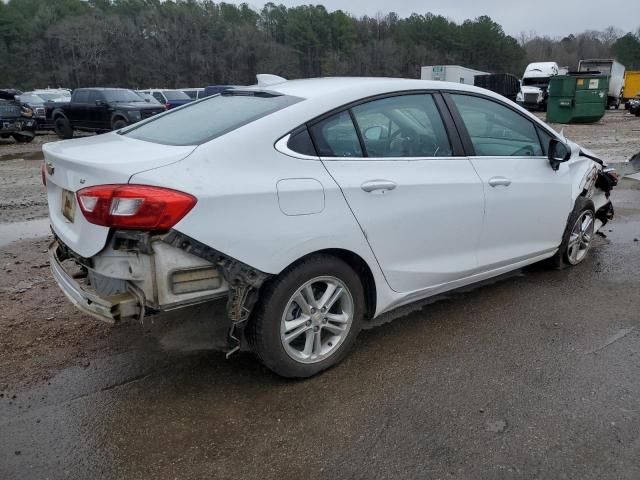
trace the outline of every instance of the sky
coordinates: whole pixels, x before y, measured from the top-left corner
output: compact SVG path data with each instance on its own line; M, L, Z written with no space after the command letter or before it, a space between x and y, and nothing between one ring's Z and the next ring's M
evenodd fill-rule
M457 0L397 0L393 1L373 0L272 0L273 3L294 6L308 4L322 4L330 11L340 9L357 16L366 15L372 16L379 12L386 13L393 10L403 18L415 12L423 14L429 12L447 17L459 23L467 19L487 15L502 26L506 33L516 36L522 32L553 36L565 36L570 33L579 33L586 30L602 30L612 25L626 32L635 31L640 27L640 0ZM267 1L245 0L252 7L259 10ZM240 0L224 0L230 3L244 3Z

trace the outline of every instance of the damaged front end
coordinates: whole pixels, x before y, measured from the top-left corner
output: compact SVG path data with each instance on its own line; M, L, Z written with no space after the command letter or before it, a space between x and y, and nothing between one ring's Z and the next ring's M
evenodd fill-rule
M125 320L134 319L142 321L147 313L166 311L227 297L227 309L232 325L229 335L230 353L239 349L241 335L258 297L258 290L269 275L221 253L187 236L173 230L166 234L153 234L146 232L116 230L111 234L106 247L98 254L90 258L84 258L70 250L62 241L56 238L50 248L51 267L54 277L62 290L75 305L86 313L112 324Z

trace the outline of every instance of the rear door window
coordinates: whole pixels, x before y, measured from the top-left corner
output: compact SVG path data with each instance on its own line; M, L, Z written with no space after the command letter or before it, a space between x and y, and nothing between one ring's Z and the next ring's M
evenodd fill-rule
M446 157L453 155L452 148L443 122L432 95L428 94L400 95L372 101L353 108L354 117L369 157Z

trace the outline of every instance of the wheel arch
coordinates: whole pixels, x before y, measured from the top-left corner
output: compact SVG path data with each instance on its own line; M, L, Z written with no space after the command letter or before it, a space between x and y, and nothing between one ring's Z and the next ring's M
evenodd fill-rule
M366 307L365 320L371 320L374 316L376 312L377 302L377 289L374 274L367 262L359 255L349 250L338 248L328 248L309 253L299 258L283 269L283 271L289 269L310 256L321 255L329 255L337 258L348 264L360 276L365 294L365 301Z
M121 120L128 124L129 122L126 116L123 112L117 111L112 114L110 121L110 126L113 127L114 123L117 121Z
M59 118L63 118L67 120L69 120L62 109L55 109L52 113L51 117L53 121L57 120Z

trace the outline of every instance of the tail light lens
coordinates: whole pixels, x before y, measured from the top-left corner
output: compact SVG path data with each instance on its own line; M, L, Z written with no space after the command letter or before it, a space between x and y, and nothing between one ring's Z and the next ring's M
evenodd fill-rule
M89 222L97 225L127 229L154 230L168 230L181 220L196 205L197 199L191 195L171 189L142 185L124 184L126 185L103 185L90 187L82 189L77 192L78 203L83 214Z

